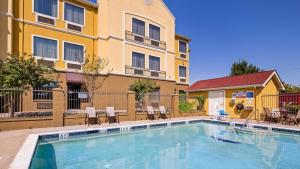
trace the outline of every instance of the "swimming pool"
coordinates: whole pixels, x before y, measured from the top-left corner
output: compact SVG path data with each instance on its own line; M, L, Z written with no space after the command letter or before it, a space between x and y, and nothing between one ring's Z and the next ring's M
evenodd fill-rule
M168 127L161 125L153 126L153 130L146 129L142 126L136 127L134 132L122 133L116 129L112 129L109 134L93 133L91 131L88 138L82 138L79 133L71 135L68 141L57 141L54 136L46 141L40 140L36 148L31 164L31 169L44 168L66 168L70 169L85 168L114 169L197 169L294 169L300 169L300 136L298 135L269 132L239 132L228 126L203 123L199 123L191 125L181 125L179 122L177 127ZM98 137L90 137L94 135L98 135Z

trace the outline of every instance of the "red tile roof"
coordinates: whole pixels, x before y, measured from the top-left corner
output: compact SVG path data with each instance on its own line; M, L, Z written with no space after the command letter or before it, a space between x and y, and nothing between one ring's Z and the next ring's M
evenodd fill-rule
M211 89L217 89L235 87L255 86L260 86L264 84L270 77L274 72L276 73L275 69L270 71L264 71L257 73L256 73L241 75L224 77L206 80L201 80L191 85L187 90L188 91L206 90Z

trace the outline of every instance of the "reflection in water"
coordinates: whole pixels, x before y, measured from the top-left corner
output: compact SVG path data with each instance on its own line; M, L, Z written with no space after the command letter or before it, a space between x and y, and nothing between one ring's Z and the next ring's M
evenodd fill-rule
M54 148L52 144L44 144L40 145L37 151L34 156L34 159L37 159L33 161L31 165L31 168L40 169L48 168L49 169L57 169L56 159L55 152ZM46 157L48 158L45 158Z
M92 139L71 141L60 143L48 144L39 146L33 162L32 169L39 168L88 168L111 169L214 169L222 169L226 168L235 169L240 169L242 165L244 169L272 169L279 168L296 169L300 168L298 160L300 156L297 152L300 148L299 141L299 137L264 133L251 133L237 132L229 127L212 125L204 124L206 125L199 125L175 127L163 129L139 132ZM229 140L240 142L241 144L224 143L211 138L210 136L218 137Z

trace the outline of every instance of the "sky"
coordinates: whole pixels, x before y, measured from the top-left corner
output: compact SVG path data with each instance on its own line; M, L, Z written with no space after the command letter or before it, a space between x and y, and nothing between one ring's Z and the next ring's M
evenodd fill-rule
M166 4L176 18L176 33L186 35L192 39L191 46L191 54L190 65L191 83L198 80L226 76L230 74L230 69L233 62L243 59L265 70L276 69L283 81L297 85L300 85L300 0L164 0Z

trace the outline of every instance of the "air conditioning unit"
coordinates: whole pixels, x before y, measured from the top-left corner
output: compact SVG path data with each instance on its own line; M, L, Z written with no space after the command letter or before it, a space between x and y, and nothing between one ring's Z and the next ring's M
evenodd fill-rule
M82 32L82 26L79 26L71 23L67 23L67 29L79 32Z
M55 25L56 23L55 24L55 19L53 18L42 15L36 15L36 18L37 22L43 23L51 25Z
M37 62L39 64L44 65L44 66L53 68L55 64L54 61L46 60L38 59Z
M187 82L186 78L180 78L180 83L186 83Z
M186 54L180 54L180 58L185 59L186 59Z
M81 70L82 68L81 64L79 64L67 63L67 67L68 69Z

